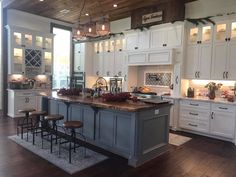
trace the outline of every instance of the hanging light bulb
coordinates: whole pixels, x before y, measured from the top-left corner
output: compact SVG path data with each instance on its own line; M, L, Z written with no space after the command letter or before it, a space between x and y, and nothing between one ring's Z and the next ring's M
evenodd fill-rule
M108 35L110 32L110 23L108 19L107 18L103 18L103 19L97 22L96 23L96 31L98 35L103 36Z
M96 28L96 26L94 22L91 22L86 25L85 35L88 37L97 37Z

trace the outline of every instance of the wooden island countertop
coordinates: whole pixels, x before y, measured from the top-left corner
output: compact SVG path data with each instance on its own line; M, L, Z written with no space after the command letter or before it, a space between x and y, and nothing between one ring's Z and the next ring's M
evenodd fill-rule
M105 101L101 98L91 98L80 96L62 96L58 95L56 91L51 91L53 92L40 92L39 95L51 99L69 103L75 103L88 105L94 107L100 108L111 109L122 111L135 112L143 110L153 109L153 108L157 107L157 108L165 105L170 103L167 101L163 101L161 100L154 104L145 103L141 101L135 102L128 100L124 102L111 102Z

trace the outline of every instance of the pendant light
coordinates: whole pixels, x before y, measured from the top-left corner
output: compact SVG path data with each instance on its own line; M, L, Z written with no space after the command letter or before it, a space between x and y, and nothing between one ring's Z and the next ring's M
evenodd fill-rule
M91 21L91 20L90 18L90 22L85 25L86 26L85 29L85 36L88 37L97 37L98 36L96 30L96 23Z
M103 17L101 20L96 22L96 31L99 36L104 36L109 35L110 31L110 23L108 18Z
M97 1L99 5L102 16L102 18L96 22L96 31L99 36L104 36L109 35L110 31L110 22L108 16L106 17L103 12L102 7L99 1Z
M77 41L78 40L82 40L86 39L85 30L84 31L84 26L80 24L80 21L82 13L85 7L86 0L83 0L82 6L79 14L79 18L78 22L76 26L76 28L74 28L72 32L73 34L73 40Z

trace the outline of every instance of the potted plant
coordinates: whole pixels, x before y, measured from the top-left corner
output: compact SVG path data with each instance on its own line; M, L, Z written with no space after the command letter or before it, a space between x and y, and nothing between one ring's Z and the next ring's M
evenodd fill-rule
M208 88L208 95L209 99L215 99L216 95L215 96L215 91L219 89L220 87L221 89L222 84L220 83L217 84L213 82L208 83L205 87L206 88Z

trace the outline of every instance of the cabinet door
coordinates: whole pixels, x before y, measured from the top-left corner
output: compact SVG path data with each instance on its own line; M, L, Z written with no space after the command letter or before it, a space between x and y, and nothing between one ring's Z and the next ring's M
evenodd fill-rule
M188 44L195 44L193 45L197 44L197 43L200 39L200 29L197 27L190 27L188 30Z
M226 41L229 36L228 31L229 29L228 22L220 22L215 25L214 41L216 43L221 43Z
M138 36L139 36L137 32L129 34L126 35L126 50L130 50L130 51L134 50L138 50L138 43L139 41Z
M82 51L82 44L75 44L74 49L74 72L80 72L84 70L83 63L83 59L84 59L83 57L84 51Z
M59 102L58 100L58 113L56 113L64 116L64 119L59 121L58 124L58 125L62 126L65 120L66 122L69 118L68 116L67 118L67 113L69 112L66 112L70 110L67 110L67 105L63 102Z
M228 44L226 42L216 43L213 46L213 50L212 67L212 73L211 78L214 79L223 79L227 78L225 76L227 60L227 51Z
M53 55L52 51L47 50L45 51L44 49L43 54L43 74L46 74L51 75L53 71Z
M95 53L94 56L94 75L97 76L102 76L103 74L103 52L101 53Z
M143 31L138 33L138 49L148 49L150 46L150 32L148 29L147 31Z
M8 71L10 75L11 74L24 74L25 72L25 63L24 65L25 51L24 53L25 49L23 48L13 48L12 54L11 54L12 56L10 60L8 61L12 63L9 63L9 67L10 70Z
M230 35L231 41L235 41L236 39L236 21L232 21L231 23L230 21Z
M211 120L211 134L223 137L230 138L234 138L235 126L235 115L234 113L230 113L224 112L215 111Z
M108 146L112 147L113 146L114 138L114 129L115 117L113 113L109 111L104 110L102 110L97 113L98 117L96 119L96 141L97 141L102 144Z
M130 115L122 114L116 114L115 128L114 137L114 146L117 150L123 152L128 153L130 152L131 142L131 120Z
M228 48L228 64L227 62L228 67L227 71L226 76L227 79L236 80L236 67L235 69L236 65L236 41L233 41L229 43Z
M103 61L103 76L112 77L114 76L114 52L104 52Z
M176 26L174 27L168 28L166 32L166 40L165 45L166 43L168 47L174 47L181 46L182 42L182 27L180 26Z
M199 69L198 67L199 77L201 79L210 79L211 73L211 67L212 51L212 45L210 44L200 44L199 47Z
M83 134L86 138L93 139L94 139L95 133L94 127L95 123L95 114L94 110L90 107L83 107L83 113L82 118L84 126L83 127Z
M151 31L150 44L151 48L158 48L163 47L163 43L164 45L166 41L166 35L163 29L155 29Z
M191 45L187 47L186 63L185 68L186 68L185 72L186 72L185 74L187 78L197 78L197 77L196 73L198 68L199 62L199 58L198 60L199 56L199 46L197 45Z
M124 71L125 63L125 59L124 52L122 51L116 51L114 55L115 59L114 57L115 62L114 60L115 63L114 66L115 73L114 74L120 77L123 76L124 76L125 72Z

